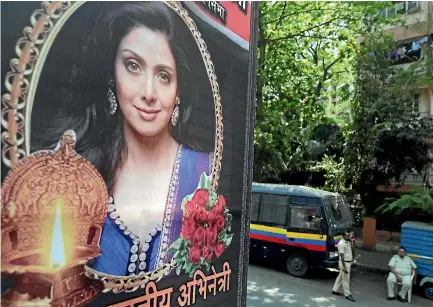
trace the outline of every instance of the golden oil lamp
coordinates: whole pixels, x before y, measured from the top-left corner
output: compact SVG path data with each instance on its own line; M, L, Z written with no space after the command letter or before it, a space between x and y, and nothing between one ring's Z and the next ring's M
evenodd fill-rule
M8 175L3 182L2 191L1 224L1 266L2 275L9 277L13 285L2 297L2 306L49 306L53 307L80 306L87 304L102 291L102 283L85 278L83 265L100 254L99 243L107 211L108 193L103 178L92 164L75 152L75 133L67 130L61 138L57 150L36 152L23 159Z

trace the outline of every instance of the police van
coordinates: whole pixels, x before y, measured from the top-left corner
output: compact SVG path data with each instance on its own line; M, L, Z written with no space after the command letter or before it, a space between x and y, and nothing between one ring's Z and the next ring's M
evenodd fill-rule
M336 246L341 239L344 232L348 231L354 234L354 220L348 204L345 198L338 194L303 186L297 186L253 183L251 205L250 244L250 258L282 262L288 273L297 277L304 277L310 269L317 267L335 268L338 264L338 254Z

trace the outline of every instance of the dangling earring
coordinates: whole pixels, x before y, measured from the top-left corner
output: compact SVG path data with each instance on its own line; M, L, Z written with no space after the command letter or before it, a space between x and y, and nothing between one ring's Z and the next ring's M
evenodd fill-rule
M107 97L109 104L109 111L110 115L114 115L116 112L118 104L117 105L116 97L113 90L114 86L114 82L111 78L109 81L109 87L107 93Z
M180 98L178 97L176 97L175 103L176 105L174 109L172 114L171 121L173 127L177 125L179 117L179 110Z

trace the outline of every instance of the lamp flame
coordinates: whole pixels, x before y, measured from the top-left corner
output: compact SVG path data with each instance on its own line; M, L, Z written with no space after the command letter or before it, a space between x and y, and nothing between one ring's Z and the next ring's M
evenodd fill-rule
M60 205L61 204L57 203L53 229L52 235L51 250L49 266L52 268L57 268L62 267L66 264L65 249L63 237L63 233L61 219L61 210Z

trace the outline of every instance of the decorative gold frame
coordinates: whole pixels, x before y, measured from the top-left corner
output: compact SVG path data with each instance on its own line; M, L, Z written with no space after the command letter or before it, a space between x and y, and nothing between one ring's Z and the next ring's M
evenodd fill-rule
M86 2L59 1L43 1L40 9L34 11L30 18L31 25L23 29L24 36L18 40L15 49L17 56L10 61L10 71L6 73L5 80L6 93L2 95L2 115L1 122L3 129L1 136L1 140L3 144L2 161L8 168L13 168L19 163L21 159L30 154L31 117L33 102L44 63L55 38L70 16ZM213 63L204 41L195 23L179 1L165 1L165 3L181 17L189 29L195 40L202 56L213 93L216 126L215 135L215 143L212 172L212 188L217 191L221 168L223 145L223 129L221 97ZM134 277L111 276L86 267L86 276L102 281L105 286L105 292L112 290L116 292L130 292L144 286L148 281L159 280L177 266L173 260L152 272Z

